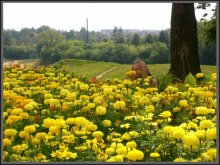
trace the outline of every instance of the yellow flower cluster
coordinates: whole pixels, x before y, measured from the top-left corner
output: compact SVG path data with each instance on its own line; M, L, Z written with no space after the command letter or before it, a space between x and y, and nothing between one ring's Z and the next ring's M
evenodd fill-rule
M122 80L116 79L101 82L97 81L89 81L76 77L72 74L67 72L66 68L58 68L41 66L36 69L32 68L4 68L3 87L3 157L4 161L11 162L17 161L44 162L80 161L121 162L142 161L147 162L152 161L157 162L162 160L166 161L183 162L197 162L208 161L212 162L216 160L217 119L216 115L217 109L217 102L216 73L213 73L210 80L206 80L193 86L189 84L170 84L160 93L158 88L148 88L151 76L144 79L127 79ZM129 71L126 76L131 76L136 73L133 71ZM197 78L205 77L203 73L198 73Z

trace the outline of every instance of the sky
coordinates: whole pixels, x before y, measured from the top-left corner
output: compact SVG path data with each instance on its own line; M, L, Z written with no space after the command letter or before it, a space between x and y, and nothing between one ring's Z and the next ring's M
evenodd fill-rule
M113 29L115 26L120 27L123 29L137 29L142 30L146 29L151 30L164 30L170 28L171 12L172 2L158 3L141 2L137 3L105 3L99 3L101 2L92 3L86 2L88 3L62 3L35 3L20 3L9 3L3 2L3 29L13 29L19 31L23 28L38 28L43 25L45 25L58 30L63 30L67 31L72 30L79 31L82 27L86 27L86 19L88 19L88 27L89 31L99 31L102 29ZM205 12L205 11L201 9L199 10L195 10L196 19L199 20ZM215 5L217 3L212 3L211 8L206 12L211 13L211 10ZM197 4L194 5L196 8ZM208 14L210 16L213 14Z

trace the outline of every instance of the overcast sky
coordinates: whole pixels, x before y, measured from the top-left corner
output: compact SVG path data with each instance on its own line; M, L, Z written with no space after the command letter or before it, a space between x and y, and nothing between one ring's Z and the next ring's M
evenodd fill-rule
M38 28L43 25L49 26L58 30L67 30L65 31L74 30L79 31L82 27L86 27L86 19L88 18L89 31L100 31L100 29L113 29L115 26L120 27L123 29L135 29L164 30L170 28L171 10L172 3L164 2L166 3L150 3L146 2L138 3L90 3L45 3L8 3L4 2L3 5L3 29L12 29L20 31L23 28ZM199 20L205 12L204 10L196 10L195 11L197 21ZM211 10L217 3L212 3L212 7L208 9L208 13L212 13ZM193 5L196 7L197 4ZM210 16L213 14L209 14Z

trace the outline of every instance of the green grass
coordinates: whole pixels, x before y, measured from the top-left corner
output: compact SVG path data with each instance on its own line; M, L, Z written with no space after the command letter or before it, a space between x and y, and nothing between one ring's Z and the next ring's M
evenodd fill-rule
M75 75L81 76L89 78L95 77L104 72L114 67L116 67L117 68L113 70L104 75L99 79L100 81L110 79L117 78L122 79L126 77L126 72L130 70L131 69L131 65L125 64L119 64L111 62L102 62L85 60L67 59L58 62L52 65L66 66L69 72L71 72L75 73ZM169 72L170 64L149 64L148 67L153 77L156 77L160 75L164 75ZM216 66L202 65L201 66L201 71L206 75L213 73L217 73L217 71ZM38 62L40 60L36 59L31 59L27 60L19 60L19 63L26 64L34 64ZM4 60L4 62L10 60Z
M77 75L82 75L82 76L90 78L95 77L104 72L112 68L112 67L116 67L117 68L108 73L103 75L99 80L103 80L117 78L122 79L126 77L126 72L130 70L131 69L131 65L125 64L120 64L109 62L100 62L96 61L82 60L68 59L66 60L62 60L56 63L55 65L59 65L66 66L70 72L72 72L76 74ZM169 72L170 64L149 64L148 67L153 77L156 77L160 75L163 75ZM204 74L208 74L215 73L217 72L216 67L217 66L201 65L201 69Z

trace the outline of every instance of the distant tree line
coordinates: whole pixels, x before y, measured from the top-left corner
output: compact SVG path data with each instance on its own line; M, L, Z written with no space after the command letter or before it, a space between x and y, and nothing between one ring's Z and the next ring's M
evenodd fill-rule
M66 59L70 58L92 60L110 62L114 62L122 64L131 64L135 59L139 58L150 64L161 63L170 63L170 29L162 30L157 34L152 33L141 36L137 33L125 35L122 28L114 27L112 36L105 35L100 32L90 31L88 33L89 39L87 43L87 30L83 26L80 31L76 31L72 30L68 31L61 31L53 29L48 26L42 26L36 29L32 28L24 28L20 31L10 30L3 30L3 57L7 59L26 59L41 58L41 64L50 64L58 61L62 59ZM206 24L203 22L199 22L198 25L199 51L200 60L201 64L216 65L216 44L213 42L207 42L205 35Z

